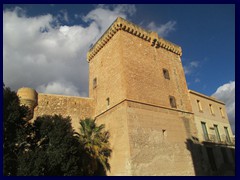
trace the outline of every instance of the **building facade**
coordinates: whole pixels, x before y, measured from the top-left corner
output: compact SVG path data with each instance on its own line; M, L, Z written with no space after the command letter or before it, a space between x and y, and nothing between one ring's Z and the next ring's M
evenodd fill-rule
M96 118L98 123L105 124L111 135L110 141L113 152L110 160L111 170L108 175L204 175L219 174L218 171L227 163L231 165L226 170L227 174L232 174L235 163L233 156L234 146L233 137L227 116L224 103L188 89L181 60L182 51L180 46L174 44L158 36L155 32L147 31L136 25L121 18L117 18L109 28L89 51L87 57L89 64L89 98L54 95L37 93L33 89L23 88L18 91L22 103L31 105L32 113L32 122L38 115L49 114L60 114L71 117L73 127L78 130L80 120L88 117ZM220 161L210 154L223 147L228 149L219 151L224 157ZM210 112L205 108L210 108Z

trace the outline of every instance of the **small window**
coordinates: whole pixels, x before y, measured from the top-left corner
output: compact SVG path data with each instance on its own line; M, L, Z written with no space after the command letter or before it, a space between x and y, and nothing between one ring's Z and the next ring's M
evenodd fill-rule
M223 110L220 106L219 110L220 109L221 116L224 118L225 117L223 111Z
M212 105L213 104L209 104L210 110L212 115L214 115L214 111Z
M176 102L175 97L171 96L169 96L169 98L170 104L172 108L176 108L177 106L176 107Z
M93 89L97 87L97 78L94 78L93 81Z
M228 130L228 127L224 127L226 137L226 141L230 143L231 142L230 137Z
M170 78L169 73L167 69L163 69L163 74L165 79L169 79L170 81Z
M197 100L198 107L200 112L204 112L203 111L200 100Z
M106 99L107 103L107 109L110 105L110 98L109 97Z
M218 127L219 126L214 124L214 128L217 139L218 142L222 141L221 140L218 128Z
M203 132L203 136L205 141L209 141L208 131L207 130L206 123L205 122L201 122L201 124Z

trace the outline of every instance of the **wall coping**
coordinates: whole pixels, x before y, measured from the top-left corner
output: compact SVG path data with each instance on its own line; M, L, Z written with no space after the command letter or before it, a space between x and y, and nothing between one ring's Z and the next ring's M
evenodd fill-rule
M40 93L38 93L38 95L43 96L54 96L66 98L74 98L88 100L95 100L93 98L85 97L76 96L68 95L54 94Z

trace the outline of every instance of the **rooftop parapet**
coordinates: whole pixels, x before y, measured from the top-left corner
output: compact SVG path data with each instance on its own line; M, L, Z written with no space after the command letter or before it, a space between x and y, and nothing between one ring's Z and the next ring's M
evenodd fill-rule
M162 38L158 36L157 32L148 31L124 19L120 17L118 17L106 31L101 37L95 44L88 52L87 57L88 63L104 46L116 33L118 31L122 30L127 32L144 40L149 42L150 45L156 48L163 48L180 56L182 55L182 51L181 47Z

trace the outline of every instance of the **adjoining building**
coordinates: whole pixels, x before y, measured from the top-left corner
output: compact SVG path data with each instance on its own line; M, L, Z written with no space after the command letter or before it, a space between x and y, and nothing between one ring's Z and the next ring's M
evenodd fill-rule
M34 113L30 118L33 122L37 116L45 114L59 114L72 117L72 125L77 131L79 127L79 120L89 117L96 118L98 123L104 123L111 136L110 141L113 152L110 160L111 170L108 175L234 175L235 162L234 157L235 143L226 112L224 103L213 98L188 89L181 60L182 48L158 36L155 32L147 31L136 25L118 17L108 29L89 51L87 57L89 64L89 98L55 95L36 93L34 89L25 88L18 91L21 102L26 104L26 99L32 99L31 107ZM32 94L37 94L37 96L24 96L24 89Z

